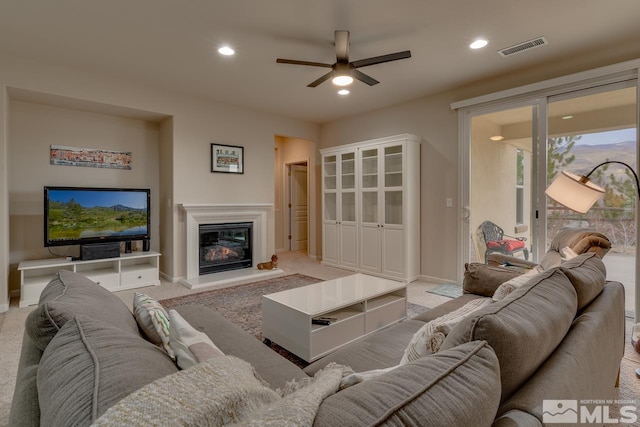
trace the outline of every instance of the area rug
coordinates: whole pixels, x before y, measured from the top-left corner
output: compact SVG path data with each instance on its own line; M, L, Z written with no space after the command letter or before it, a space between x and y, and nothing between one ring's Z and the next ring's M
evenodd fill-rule
M425 292L434 294L451 298L456 298L462 295L462 290L461 286L453 284L439 284Z
M323 280L301 274L293 274L276 278L188 295L159 301L167 310L184 304L195 304L207 306L239 326L245 331L256 337L257 339L262 340L262 320L261 299L263 295L269 294L321 282ZM270 343L271 348L300 367L306 367L308 363L274 343ZM430 309L416 304L407 303L407 317L412 317Z

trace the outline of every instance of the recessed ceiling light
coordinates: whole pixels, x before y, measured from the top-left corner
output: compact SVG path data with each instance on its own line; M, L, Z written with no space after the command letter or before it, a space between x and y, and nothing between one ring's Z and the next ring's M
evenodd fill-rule
M571 115L565 115L567 116L563 116L562 119L565 120L571 119L574 117Z
M219 47L218 51L221 55L230 56L234 55L235 54L235 50L228 46L224 46L220 48Z
M477 39L468 46L472 49L479 49L484 47L488 45L488 41L483 39Z
M496 136L492 136L491 135L490 140L495 141L500 141L504 140L504 136L500 135L494 135Z
M338 91L338 94L341 95L347 95L351 92L350 91L346 89L342 89Z

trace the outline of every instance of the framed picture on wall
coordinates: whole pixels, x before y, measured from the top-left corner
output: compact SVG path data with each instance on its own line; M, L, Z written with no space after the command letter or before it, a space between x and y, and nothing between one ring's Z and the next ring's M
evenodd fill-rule
M234 146L217 144L211 143L211 172L231 173L242 174L244 173L244 148L239 146Z

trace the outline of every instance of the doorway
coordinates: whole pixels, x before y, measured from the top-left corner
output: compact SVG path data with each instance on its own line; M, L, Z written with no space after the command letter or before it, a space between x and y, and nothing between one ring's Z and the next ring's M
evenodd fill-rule
M288 232L287 237L289 251L307 251L308 247L309 210L308 189L308 166L305 161L304 163L287 164L287 215Z

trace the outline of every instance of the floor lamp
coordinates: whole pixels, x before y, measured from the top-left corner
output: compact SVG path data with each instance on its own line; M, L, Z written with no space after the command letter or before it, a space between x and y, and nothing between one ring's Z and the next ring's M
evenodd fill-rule
M628 164L618 161L606 161L596 166L585 176L579 176L569 172L563 171L559 174L547 189L546 194L555 201L568 208L579 213L586 213L601 196L605 193L604 189L590 181L589 177L595 170L604 165L613 163L623 165L631 171L635 179L636 187L638 194L638 199L640 199L640 182L636 173ZM640 264L639 260L640 252L638 248L640 232L640 227L636 226L636 255L635 320L632 332L632 340L635 348L640 354L640 343L636 342L640 339L640 289L637 282L640 278ZM640 379L640 367L636 370L636 374Z

